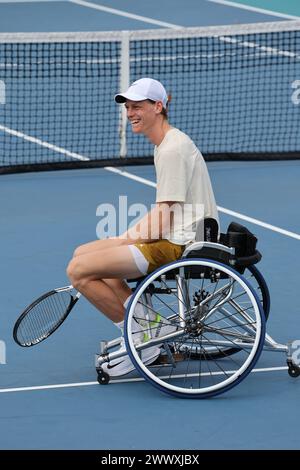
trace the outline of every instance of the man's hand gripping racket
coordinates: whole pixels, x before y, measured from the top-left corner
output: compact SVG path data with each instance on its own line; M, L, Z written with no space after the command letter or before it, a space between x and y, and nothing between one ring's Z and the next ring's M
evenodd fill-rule
M49 337L65 320L79 299L81 294L75 291L72 285L67 287L58 288L48 292L41 296L28 306L16 321L13 331L13 338L18 345L25 347L29 347L37 344Z

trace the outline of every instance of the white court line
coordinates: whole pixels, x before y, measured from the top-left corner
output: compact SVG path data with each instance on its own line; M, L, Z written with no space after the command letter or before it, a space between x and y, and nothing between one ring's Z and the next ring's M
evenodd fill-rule
M134 14L121 10L107 7L102 5L96 4L82 0L69 0L70 3L72 3L89 8L90 8L116 15L125 17L131 19L158 26L170 28L181 28L182 26L177 25L170 23L157 20L147 17Z
M226 214L231 215L238 218L252 223L281 234L295 239L300 240L300 235L296 233L289 231L286 230L264 222L259 220L239 213L222 207L218 206L218 210Z
M25 391L46 390L53 389L68 388L75 387L90 386L98 384L99 386L99 383L95 381L91 382L89 382L61 384L50 385L42 386L22 387L14 388L0 389L0 393L20 392Z
M300 18L299 16L291 15L278 12L257 7L255 7L234 2L226 0L205 0L212 3L213 3L245 10L268 15L276 17L289 19L293 20L298 19Z
M8 3L6 4L15 3L35 3L42 2L46 3L57 2L61 2L65 0L0 0L0 3Z
M217 206L219 211L224 213L252 223L254 224L270 230L295 239L300 240L300 234L295 233L270 224L264 222L258 219L253 218L237 212L218 206ZM152 181L139 177L128 172L120 170L116 168L110 167L105 167L104 169L118 174L146 185L156 188L156 184Z
M67 156L83 161L89 161L89 158L77 153L71 152L65 149L25 134L21 132L0 125L0 130L16 137L19 137L30 142L38 144L44 147ZM281 228L264 222L260 220L245 215L219 206L217 206L219 211L224 213L252 223L259 226L295 239L300 240L300 235L298 234ZM107 166L103 169L133 180L151 187L156 188L156 183L128 172L112 167Z
M96 381L91 381L93 382L88 382L60 384L40 386L23 387L0 389L0 393L7 393L29 391L47 390L54 389L69 388L89 386L96 385L100 384ZM258 368L252 370L251 373L265 372L280 371L286 370L289 368L286 366L282 367ZM111 380L110 384L135 382L144 381L145 379L141 377L136 378L126 379L121 379ZM178 375L173 378L182 378L186 376L186 374ZM188 374L188 377L198 376L198 374ZM232 373L236 371L227 371L225 372ZM167 378L170 376L162 377L160 378ZM216 374L223 373L221 372Z
M108 167L104 167L105 170L115 173L141 183L151 187L156 188L156 183L147 179L143 178L133 174L126 171L123 171L117 168L106 166Z
M18 137L23 138L23 139L32 143L37 144L43 147L45 147L58 153L83 161L89 161L90 159L81 155L77 153L71 152L65 149L49 143L40 139L36 138L15 130L7 127L0 124L0 130L14 136L14 137Z

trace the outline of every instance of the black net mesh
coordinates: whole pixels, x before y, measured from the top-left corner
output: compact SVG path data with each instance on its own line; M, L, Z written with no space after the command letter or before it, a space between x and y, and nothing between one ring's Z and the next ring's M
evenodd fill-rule
M41 41L38 34L30 40L24 35L24 42L9 42L0 34L0 172L65 167L69 165L81 166L145 162L153 155L153 148L143 136L134 136L128 127L126 134L126 158L120 158L120 107L114 103L113 96L119 91L123 69L129 66L130 82L142 77L150 77L160 80L172 96L169 114L170 123L188 133L207 159L239 159L298 158L300 153L300 26L298 22L288 22L287 30L283 29L287 23L275 23L267 32L253 31L240 26L236 35L235 28L217 31L211 27L211 34L198 30L159 31L156 38L151 38L151 33L130 32L129 57L122 55L122 33L110 40L99 35L99 40L85 40L84 33L78 34L78 41L58 40L49 35L49 41Z

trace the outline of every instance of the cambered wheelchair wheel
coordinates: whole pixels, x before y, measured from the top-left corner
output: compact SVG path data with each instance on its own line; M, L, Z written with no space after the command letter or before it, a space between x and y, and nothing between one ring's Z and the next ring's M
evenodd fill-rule
M230 267L212 260L191 258L177 261L160 268L148 276L137 288L127 311L125 329L125 338L127 350L135 366L143 376L147 380L162 391L179 397L202 398L217 395L231 389L248 375L258 359L264 343L265 331L265 317L261 303L254 290L246 279ZM161 347L162 355L152 364L143 363L143 357L150 357L146 349ZM134 338L134 321L141 323L144 331L144 341L138 344ZM144 313L142 322L135 312L137 303L143 306ZM237 349L235 355L228 355L225 351L232 348Z
M270 295L268 287L264 278L260 272L260 271L253 265L246 268L243 274L244 278L248 281L256 293L258 298L260 300L265 316L266 321L269 317L270 309Z
M244 278L248 281L255 292L257 297L260 302L264 312L265 320L267 320L269 316L270 310L270 296L268 287L262 275L258 269L253 265L246 268L243 274ZM205 353L209 352L209 355L211 358L224 357L224 354L231 355L236 353L240 350L236 347L224 348L221 351L217 348L210 347ZM199 356L199 351L191 351L191 358L197 359Z

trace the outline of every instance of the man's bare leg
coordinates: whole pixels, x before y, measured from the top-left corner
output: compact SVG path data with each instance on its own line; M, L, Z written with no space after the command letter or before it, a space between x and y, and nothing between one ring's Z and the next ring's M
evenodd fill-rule
M101 240L97 240L81 245L75 249L73 256L74 257L80 256L86 254L101 250L117 247L121 246L125 244L126 245L122 239L118 238L108 238Z
M77 256L71 260L67 272L73 286L83 294L97 309L103 313L114 322L121 322L124 318L125 310L123 304L131 293L130 289L122 279L140 277L141 274L136 265L131 252L128 246L119 246L117 247L95 251ZM104 279L113 279L111 285L106 284Z

